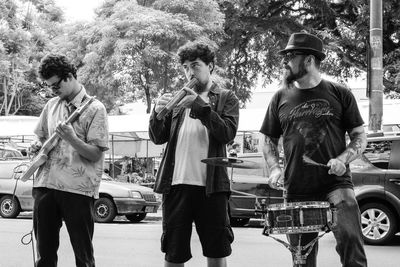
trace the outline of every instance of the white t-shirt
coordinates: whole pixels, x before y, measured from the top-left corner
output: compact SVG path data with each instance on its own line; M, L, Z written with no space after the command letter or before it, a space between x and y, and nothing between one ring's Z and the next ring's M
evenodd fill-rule
M202 124L200 120L189 117L190 109L185 110L184 118L178 136L175 154L175 164L173 176L172 185L183 184L202 186L206 186L206 164L201 162L201 160L207 158L208 154L209 141L207 128Z

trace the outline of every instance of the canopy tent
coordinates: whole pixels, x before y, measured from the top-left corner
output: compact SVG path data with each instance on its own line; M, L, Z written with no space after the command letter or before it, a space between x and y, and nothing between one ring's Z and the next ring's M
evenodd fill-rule
M149 114L139 114L135 115L129 115L109 116L109 132L115 134L120 133L121 135L125 135L129 138L145 139L149 139L147 134L148 130ZM33 132L39 118L34 116L0 116L0 137L15 136L31 136L35 134Z
M24 136L33 136L34 134L33 132L36 125L38 121L38 117L30 116L0 116L0 137Z
M109 116L109 127L110 133L120 133L118 134L134 133L140 138L145 139L149 139L148 134L148 126L150 114L136 114L132 115L125 115ZM240 115L238 131L259 131L260 128L265 115L266 109L240 109Z
M129 138L144 139L149 139L148 132L148 127L150 114L146 114L123 115L118 115L108 116L109 128L109 132L113 134L118 135L121 137L125 136Z
M159 156L162 150L162 146L157 146L150 142L149 143L148 128L149 114L139 114L135 115L108 116L110 139L110 152L113 155L126 156L149 157ZM34 116L0 116L0 139L4 139L18 143L19 146L25 147L34 138L34 130L39 118Z
M110 139L110 149L107 157L135 156L138 157L157 157L161 155L164 145L156 145L149 140L148 130L148 126L150 114L142 113L131 115L114 115L108 116ZM0 138L11 138L21 146L27 146L33 138L34 134L33 131L38 121L38 117L30 116L0 116ZM239 125L238 132L258 132L265 114L265 110L259 109L241 109L240 113Z
M145 139L149 139L148 134L148 126L150 114L135 114L133 115L125 115L109 116L109 129L110 133L117 133L123 135L127 133L134 133L138 138ZM259 131L266 111L265 109L240 109L240 115L238 131L240 132L247 131Z
M148 130L148 126L150 114L140 113L141 114L127 115L122 115L108 116L110 137L110 141L118 143L149 140ZM8 137L23 136L28 137L33 135L33 130L38 120L38 117L28 116L0 116L0 138ZM238 132L258 132L261 127L266 111L267 106L265 109L241 109L240 114ZM395 101L384 101L382 125L400 125L400 119L398 115L400 112L400 105ZM365 123L368 124L368 111L369 109L368 102L363 103L358 103L360 111ZM130 149L133 153L138 150L137 149ZM151 141L148 145L154 145Z

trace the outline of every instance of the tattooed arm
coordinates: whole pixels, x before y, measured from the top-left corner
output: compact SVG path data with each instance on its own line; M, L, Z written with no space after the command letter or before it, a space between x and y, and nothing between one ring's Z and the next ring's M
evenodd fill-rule
M367 144L366 136L363 125L358 127L354 128L348 132L350 138L350 142L345 151L340 155L337 158L347 164L351 162L360 156L365 149Z
M279 139L271 137L264 135L265 139L264 140L263 153L269 172L271 172L273 168L279 167L280 169L279 162L279 156L278 143Z
M277 189L281 189L283 185L283 172L279 164L279 151L278 146L279 138L275 138L271 137L265 135L264 143L263 148L263 153L267 168L268 168L269 174L267 181L270 187Z
M329 161L327 165L331 167L329 171L330 174L334 174L340 176L344 174L346 170L346 164L348 164L360 156L365 149L367 144L366 136L363 125L358 127L354 128L349 131L348 132L350 138L350 142L343 153L342 153L336 158Z

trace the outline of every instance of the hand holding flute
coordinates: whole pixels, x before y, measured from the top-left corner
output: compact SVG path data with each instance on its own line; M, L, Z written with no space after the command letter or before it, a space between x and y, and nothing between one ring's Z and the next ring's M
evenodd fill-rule
M160 120L162 119L171 111L177 106L185 106L189 105L193 102L197 95L192 89L198 82L197 78L193 78L179 91L178 91L173 97L171 93L167 93L163 95L158 99L156 104L155 111L157 114L157 119Z

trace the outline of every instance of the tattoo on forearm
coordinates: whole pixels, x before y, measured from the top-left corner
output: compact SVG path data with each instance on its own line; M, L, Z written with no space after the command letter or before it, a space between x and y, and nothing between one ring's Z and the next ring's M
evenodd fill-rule
M361 134L357 133L351 133L353 134L349 134L351 141L348 145L345 151L342 153L341 158L345 160L344 163L347 164L349 163L361 155L365 147L364 142L365 144L365 141Z
M266 161L267 166L270 171L274 168L279 166L279 161L278 138L273 138L266 136L265 137L263 151L264 157Z

